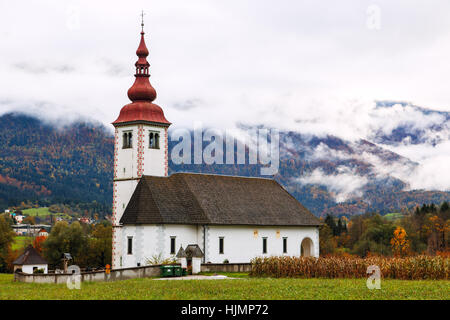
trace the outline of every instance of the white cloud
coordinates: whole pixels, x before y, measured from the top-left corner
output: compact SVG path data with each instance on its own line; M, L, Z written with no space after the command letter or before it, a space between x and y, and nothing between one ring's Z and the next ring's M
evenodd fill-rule
M315 169L309 174L295 179L302 184L315 184L327 186L328 191L334 194L335 200L338 202L342 202L348 200L349 198L362 196L362 189L368 182L368 178L359 175L351 169L343 166L337 168L337 174L327 175L322 169Z
M129 102L126 93L132 84L140 27L139 15L141 8L147 12L145 29L152 75L151 80L158 93L157 104L161 105L174 127L193 127L194 121L201 120L209 127L232 128L238 123L263 124L308 134L323 135L331 134L350 141L371 137L378 129L387 134L399 124L408 124L415 128L423 128L443 120L439 115L424 116L409 107L375 108L374 100L412 101L415 105L450 111L448 83L450 47L450 1L437 0L424 6L420 0L376 1L381 11L381 30L367 29L367 7L375 3L367 0L333 1L294 0L278 2L257 0L244 1L232 0L225 2L201 0L187 1L135 1L129 2L43 0L26 2L27 10L18 2L0 2L0 35L2 42L0 65L0 113L16 110L32 112L46 119L71 120L85 117L99 120L111 129L110 123L117 117L121 107ZM412 186L431 188L448 188L448 150L444 142L432 150L426 146L402 145L390 149L421 163L415 181L408 180ZM332 156L346 156L339 152Z

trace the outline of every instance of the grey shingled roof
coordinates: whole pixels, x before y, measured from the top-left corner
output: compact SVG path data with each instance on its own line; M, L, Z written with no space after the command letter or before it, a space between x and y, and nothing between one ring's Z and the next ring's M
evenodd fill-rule
M29 245L25 250L23 254L16 259L13 263L15 265L33 265L44 264L48 264L48 262L42 258L32 245Z
M123 225L152 224L201 224L224 225L256 225L279 226L315 226L320 225L320 221L273 179L240 177L208 174L176 173L168 177L143 176L139 182L120 221Z
M178 258L186 258L187 256L185 251L182 246L181 246L176 256Z
M191 244L186 247L185 253L188 259L189 258L196 257L201 258L203 257L203 253L199 246L196 244Z

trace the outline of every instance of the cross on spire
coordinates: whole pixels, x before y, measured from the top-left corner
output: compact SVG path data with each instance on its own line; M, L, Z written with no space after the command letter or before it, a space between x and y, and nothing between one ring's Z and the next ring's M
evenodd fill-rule
M141 16L141 22L142 32L144 32L143 27L144 29L144 16L145 14L143 10L142 9Z

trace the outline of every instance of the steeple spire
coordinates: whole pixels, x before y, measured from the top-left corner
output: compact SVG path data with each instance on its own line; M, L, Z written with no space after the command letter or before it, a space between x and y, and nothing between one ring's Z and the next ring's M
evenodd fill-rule
M135 82L129 89L127 94L132 103L123 107L118 119L113 124L129 121L139 121L139 120L155 122L167 125L171 123L167 121L161 108L152 102L156 99L157 95L156 91L150 83L149 79L150 75L149 70L150 65L147 59L149 52L146 45L144 35L144 13L142 10L141 17L141 37L139 45L136 51L138 58L135 64L136 69L135 76Z
M144 33L144 16L145 14L143 10L142 9L141 18L142 18L141 23L142 31L140 32Z

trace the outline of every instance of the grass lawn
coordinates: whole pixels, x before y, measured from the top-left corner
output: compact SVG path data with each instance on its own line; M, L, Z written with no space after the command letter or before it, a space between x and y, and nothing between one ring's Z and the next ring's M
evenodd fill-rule
M0 299L120 299L430 299L449 300L450 281L429 281L383 280L381 284L381 290L367 290L365 279L287 279L249 278L241 274L239 279L229 280L197 280L175 281L155 281L150 278L111 282L87 283L82 283L80 290L69 290L65 285L16 283L12 281L14 275L0 274Z
M41 207L37 208L33 208L27 209L22 210L22 213L26 216L37 216L42 217L50 215L51 213L48 208L49 207Z
M66 219L70 219L70 216L64 213L52 213L50 212L48 207L40 207L38 208L34 208L26 209L22 210L22 213L26 216L44 217L52 215L55 217L62 217Z
M33 237L21 236L15 236L14 239L14 241L12 245L12 249L15 250L19 249L24 248L26 243L30 242L31 243L34 238Z
M394 221L398 220L404 217L405 216L401 213L389 213L383 216L388 220L393 221Z

